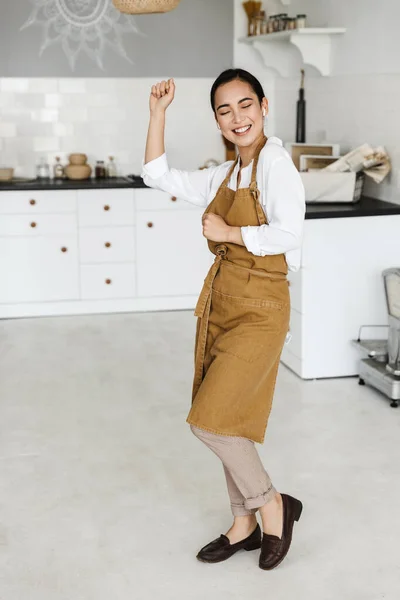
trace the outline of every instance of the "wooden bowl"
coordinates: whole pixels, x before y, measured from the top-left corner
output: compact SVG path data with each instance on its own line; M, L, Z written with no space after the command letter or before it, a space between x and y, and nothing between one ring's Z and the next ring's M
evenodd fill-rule
M92 170L91 165L77 165L69 164L65 169L65 173L67 178L73 180L82 180L87 179L91 176Z
M77 165L75 166L85 165L87 161L87 155L82 153L73 153L69 155L69 161L71 165Z
M14 168L0 167L0 181L9 181L13 179L14 172Z

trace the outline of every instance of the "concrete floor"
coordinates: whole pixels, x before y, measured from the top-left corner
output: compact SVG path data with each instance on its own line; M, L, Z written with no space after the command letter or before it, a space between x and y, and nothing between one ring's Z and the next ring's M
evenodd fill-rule
M170 313L94 316L4 321L0 323L1 362L0 367L0 596L1 600L257 600L267 598L277 600L397 600L400 595L399 521L397 510L400 498L400 410L391 409L388 402L369 388L358 386L356 379L303 382L281 366L266 443L259 449L277 489L298 496L304 503L303 517L295 528L291 552L277 570L263 573L257 566L258 552L240 553L220 565L205 565L195 560L197 549L229 528L231 517L222 469L216 457L194 438L185 422L190 400L194 322L191 312Z

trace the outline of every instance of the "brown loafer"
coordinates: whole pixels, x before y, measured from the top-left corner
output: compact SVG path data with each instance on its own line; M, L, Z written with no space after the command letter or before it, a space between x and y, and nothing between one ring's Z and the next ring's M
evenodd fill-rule
M223 534L218 538L214 540L201 549L197 555L197 559L206 563L216 563L224 561L228 559L240 550L244 550L249 551L259 549L261 546L261 530L258 524L253 533L245 539L234 544L231 544L229 538Z
M263 536L261 553L259 563L260 568L266 570L270 570L278 566L283 560L287 554L291 544L294 521L299 521L303 507L300 501L286 494L281 494L283 503L283 525L282 538L264 533Z

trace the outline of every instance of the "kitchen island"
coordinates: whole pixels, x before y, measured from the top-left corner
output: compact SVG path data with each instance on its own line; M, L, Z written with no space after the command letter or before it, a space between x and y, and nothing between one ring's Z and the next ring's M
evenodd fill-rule
M141 179L118 178L106 180L0 183L0 318L141 311L193 309L212 258L201 232L201 209L161 191L147 188ZM357 373L358 356L351 344L362 324L387 324L387 316L381 273L383 269L400 265L400 205L364 197L356 204L307 204L302 264L298 272L289 274L292 306L290 327L293 340L283 350L282 362L304 379L353 375Z

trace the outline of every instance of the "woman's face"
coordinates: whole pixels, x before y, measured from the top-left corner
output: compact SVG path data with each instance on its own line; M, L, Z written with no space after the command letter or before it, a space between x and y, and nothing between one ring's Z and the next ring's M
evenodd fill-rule
M225 138L240 147L245 147L254 144L263 133L264 125L263 109L268 113L268 101L264 97L261 106L258 98L251 86L247 83L239 80L234 80L221 86L216 90L215 99L215 107L216 119Z

